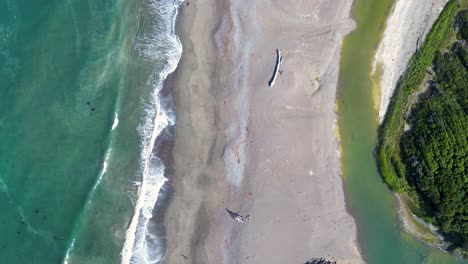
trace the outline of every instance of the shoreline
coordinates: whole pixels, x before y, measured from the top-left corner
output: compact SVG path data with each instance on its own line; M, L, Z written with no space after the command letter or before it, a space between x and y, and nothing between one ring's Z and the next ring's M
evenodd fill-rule
M437 228L425 222L423 219L417 218L412 211L410 207L411 199L407 194L402 194L394 193L395 198L397 202L399 220L401 225L402 230L403 230L410 235L432 246L442 249L443 243L443 239L440 235L436 233Z
M224 174L223 169L224 165L219 160L215 162L211 161L211 156L220 156L224 144L215 119L210 113L216 115L216 101L206 89L199 93L197 87L190 87L186 84L194 85L202 83L207 87L213 86L212 81L205 77L207 70L200 74L193 73L198 67L197 57L194 53L194 45L189 37L192 30L194 15L197 4L192 2L188 6L184 2L180 7L176 31L184 47L184 51L174 74L173 88L176 105L176 123L172 168L175 175L167 181L174 191L164 220L168 241L167 253L163 263L183 263L188 260L192 263L207 263L207 257L201 247L208 232L208 227L207 223L211 220L207 211L206 203L222 201L219 194L212 195L217 188L225 188L219 184L214 183L210 184L210 179L204 175L207 169L213 170L220 175ZM209 40L206 46L213 46L208 49L201 49L211 54L205 54L205 59L212 58L205 66L210 66L209 71L215 71L214 62L214 40ZM216 25L220 23L221 16L210 15L210 27L205 34L215 30ZM212 13L216 12L211 8L220 9L219 5L206 6L206 13ZM190 82L190 78L196 78L201 75L204 81ZM210 192L209 200L205 202L204 194ZM197 25L203 27L207 25ZM207 163L212 163L210 167Z
M393 142L401 140L397 136L391 135L396 131L402 131L406 129L405 118L401 117L401 112L406 113L412 105L408 101L416 94L420 92L423 82L426 82L428 73L424 70L431 66L436 52L445 48L447 41L451 39L452 26L455 20L455 16L460 7L458 1L446 1L448 2L437 16L436 22L427 26L431 28L427 32L427 38L421 41L421 48L420 55L413 55L409 65L405 67L404 75L401 78L403 82L399 82L394 95L390 101L389 116L385 116L379 132L379 140L377 148L377 161L379 165L379 170L382 177L390 189L395 190L394 195L397 201L398 207L398 214L401 226L403 231L421 241L446 252L447 245L451 244L450 240L445 241L449 236L444 236L443 232L436 232L438 228L426 222L417 216L420 209L411 199L406 193L406 181L404 176L398 180L394 180L400 178L395 169L395 165L389 165L387 160L394 159L400 164L403 164L394 147L399 145ZM455 248L447 251L460 253L459 248ZM398 120L392 123L389 119ZM409 82L413 82L412 86Z
M165 205L160 199L166 200L167 184L166 174L170 165L164 162L170 160L171 143L175 119L172 92L169 88L169 83L173 81L171 74L176 70L182 51L182 46L179 39L175 33L175 29L181 0L175 0L172 4L151 2L146 6L154 17L161 18L160 24L153 24L145 25L152 30L144 37L153 40L152 45L143 45L138 51L139 55L152 60L156 52L161 52L159 59L165 60L156 75L146 81L151 85L150 100L146 106L142 122L137 128L141 141L141 158L140 163L141 181L136 184L138 188L134 211L126 230L124 244L120 255L122 264L129 263L133 261L158 261L164 259L164 254L157 254L147 246L160 242L158 235L161 219L153 219L155 215L155 209ZM149 232L152 227L157 234Z
M372 78L375 78L374 89L378 89L379 96L374 97L375 104L378 110L379 123L382 123L393 93L395 90L399 79L407 68L410 59L420 45L424 40L443 9L445 5L450 0L433 0L426 2L414 0L403 1L397 0L392 9L391 13L387 19L384 35L374 56ZM439 235L433 232L429 233L427 229L422 227L416 223L417 221L409 210L407 200L403 198L401 194L394 193L398 206L398 213L402 229L409 234L431 245L438 246L433 242L436 238L438 243L440 240ZM413 14L413 10L418 10L418 15Z
M239 5L238 1L223 1L206 0L181 5L177 31L185 49L175 74L174 87L177 117L173 156L174 177L168 180L175 191L164 220L167 232L168 248L164 263L302 263L312 258L328 257L343 263L362 263L357 243L356 224L346 208L338 155L339 145L334 133L336 115L334 111L341 42L344 35L350 32L354 25L350 17L351 0L343 0L336 4L318 0L305 6L292 0L288 8L274 0L264 4L266 8L258 8L256 1ZM284 57L282 72L277 76L275 87L269 88L268 83L274 63L276 47L280 49ZM224 208L252 215L251 223L242 225L233 223L226 214ZM289 131L296 131L295 137L289 137ZM283 249L272 256L271 250Z
M374 102L378 112L379 123L383 122L387 109L397 85L398 81L407 68L410 59L425 39L430 30L442 11L444 6L450 0L433 0L426 2L414 0L403 1L397 0L392 9L391 13L387 19L383 37L381 41L374 57L372 77L375 81L373 90L378 89L375 93ZM402 194L394 193L397 204L399 220L402 230L414 237L436 247L441 241L439 235L416 220L409 207L407 199L403 198ZM417 15L414 14L413 10L417 10Z

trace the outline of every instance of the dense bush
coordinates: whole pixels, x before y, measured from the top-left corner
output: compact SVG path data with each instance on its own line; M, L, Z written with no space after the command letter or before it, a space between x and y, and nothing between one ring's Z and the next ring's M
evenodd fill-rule
M395 191L409 191L417 200L427 219L439 226L444 233L458 246L468 249L468 82L468 51L466 37L468 31L467 10L459 11L466 6L460 6L458 1L449 1L428 36L420 51L412 57L407 70L400 80L391 101L384 121L379 130L379 140L377 150L377 159L380 171L387 184ZM431 64L432 68L428 89L418 97L418 102L411 105L409 98L419 90L424 79L427 79ZM466 40L454 40L457 34ZM405 123L409 124L409 130L404 131ZM447 52L447 46L452 48Z
M457 27L459 30L460 39L461 38L467 40L468 34L468 10L464 10L458 14L456 22L457 22Z
M468 50L465 48L463 48L463 44L460 43L462 42L456 42L453 47L453 51L459 58L462 64L463 64L465 68L468 68Z
M428 213L432 216L445 233L456 233L467 241L468 233L468 116L468 70L454 51L463 47L454 47L453 51L443 54L437 53L434 60L434 67L435 75L431 86L428 91L421 95L419 101L412 109L411 114L407 121L412 128L401 137L402 160L406 164L408 181L420 195Z

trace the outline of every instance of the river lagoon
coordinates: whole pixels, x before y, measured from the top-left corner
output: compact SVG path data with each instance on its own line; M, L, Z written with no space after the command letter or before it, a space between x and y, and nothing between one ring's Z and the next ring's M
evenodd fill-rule
M401 229L398 214L397 202L393 194L383 182L377 170L374 155L378 124L378 114L373 101L375 90L371 77L373 57L382 35L387 17L394 3L390 0L381 1L365 0L355 0L353 8L353 16L357 23L357 29L346 38L343 43L340 73L340 83L337 99L339 118L339 131L342 149L342 171L349 210L356 219L358 226L358 237L364 259L368 264L421 263L468 263L464 260L443 252L413 238Z

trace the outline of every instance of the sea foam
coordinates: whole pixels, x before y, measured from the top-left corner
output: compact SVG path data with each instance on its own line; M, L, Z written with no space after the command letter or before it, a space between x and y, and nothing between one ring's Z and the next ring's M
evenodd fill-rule
M164 1L150 0L146 12L150 12L153 17L158 20L154 25L153 33L144 35L137 43L136 48L139 53L144 59L152 61L156 64L161 65L162 69L157 67L153 77L148 82L152 89L151 100L146 103L144 118L138 129L142 139L141 146L141 169L142 173L141 182L136 183L139 189L133 217L127 230L125 242L121 254L121 264L138 263L160 263L164 257L165 251L156 254L147 248L145 239L148 234L148 223L152 216L152 212L158 198L159 191L167 180L164 176L165 167L162 161L153 152L154 145L158 137L167 126L174 125L175 116L171 109L164 108L163 98L160 94L164 81L176 68L182 52L182 46L178 38L175 34L175 23L179 6L183 1L177 0L170 2Z
M114 120L112 127L111 131L112 130L113 131L118 125L119 123L118 114L116 111L115 115Z

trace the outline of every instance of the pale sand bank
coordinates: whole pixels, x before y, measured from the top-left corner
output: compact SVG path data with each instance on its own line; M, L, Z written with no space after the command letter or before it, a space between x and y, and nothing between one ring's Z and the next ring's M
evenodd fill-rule
M377 51L374 61L374 69L377 64L381 64L382 68L381 82L380 85L381 91L379 116L381 122L385 114L391 97L396 86L398 80L406 68L410 58L416 49L418 38L422 42L445 5L449 0L397 0L390 16L389 16L383 38Z
M411 198L406 194L395 194L396 199L398 204L398 209L399 217L402 229L406 231L409 234L421 240L433 245L438 246L442 246L443 237L437 233L437 227L434 226L417 217L417 216L413 214L409 205L411 202Z
M347 213L339 170L338 147L333 131L335 98L338 75L340 45L343 36L351 31L354 25L349 17L351 0L317 0L309 1L287 0L233 0L229 1L199 0L182 7L179 28L184 50L174 83L177 117L174 151L174 176L171 180L175 193L166 216L168 251L165 263L270 263L304 263L312 257L330 257L343 263L362 263L356 240L356 226L352 217ZM277 47L283 55L282 74L278 75L273 88L267 85L275 64ZM226 215L225 207L253 216L249 224L236 224Z

